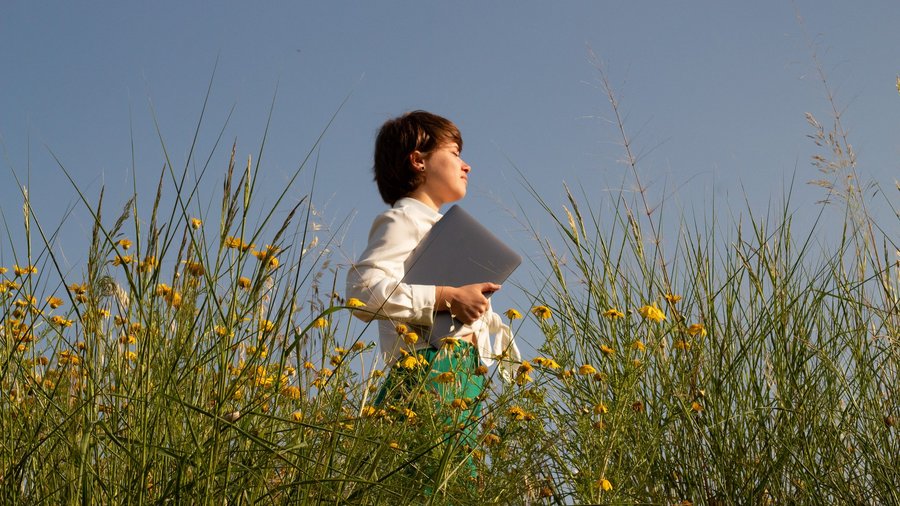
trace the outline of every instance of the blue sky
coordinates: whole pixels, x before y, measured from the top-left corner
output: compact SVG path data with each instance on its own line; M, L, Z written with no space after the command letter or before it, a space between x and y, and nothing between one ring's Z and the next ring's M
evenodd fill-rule
M563 202L562 182L581 188L593 207L606 208L619 188L632 185L609 106L587 48L600 58L619 99L651 198L677 217L718 207L720 216L739 215L746 206L763 211L781 198L787 181L797 180L791 207L801 216L813 215L822 192L804 183L819 176L808 161L815 151L803 113L811 112L826 124L831 110L812 60L812 44L835 92L864 176L877 182L895 202L900 101L894 81L900 70L900 3L887 1L640 2L624 1L582 2L34 2L6 0L0 8L0 135L4 147L0 207L14 241L21 237L21 197L11 174L28 179L33 206L45 227L54 227L75 207L54 249L75 272L84 261L90 221L49 151L56 154L86 194L94 197L105 184L109 215L119 210L135 187L144 206L150 202L164 160L150 110L154 110L175 167L183 167L211 77L212 88L191 174L211 155L211 169L199 200L215 211L230 147L236 139L239 160L258 152L273 96L275 105L259 177L261 208L272 204L343 100L350 96L314 154L319 169L313 199L327 228L341 228L337 261L347 261L361 252L372 216L384 208L371 181L371 150L376 129L385 119L411 109L424 108L456 120L465 138L464 157L473 167L466 207L529 256L538 251L520 221L526 215L540 227L548 227L513 165L559 210ZM312 181L310 165L287 194L292 203L308 192ZM10 238L0 234L0 264L12 264ZM212 147L232 108L219 148ZM136 173L131 172L133 138Z

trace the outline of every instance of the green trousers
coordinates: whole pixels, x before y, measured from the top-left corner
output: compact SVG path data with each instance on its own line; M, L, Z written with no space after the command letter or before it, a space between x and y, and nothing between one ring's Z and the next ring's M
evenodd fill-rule
M445 345L440 350L429 348L417 351L428 364L412 368L404 368L398 365L393 367L375 400L375 406L385 405L400 407L409 407L430 398L436 403L435 408L446 414L445 423L451 428L459 431L457 435L449 440L475 449L478 439L478 421L481 415L481 402L480 398L485 386L485 377L476 374L476 368L481 364L477 349L469 343L461 342L455 346ZM476 476L475 464L469 456L466 465L472 477Z

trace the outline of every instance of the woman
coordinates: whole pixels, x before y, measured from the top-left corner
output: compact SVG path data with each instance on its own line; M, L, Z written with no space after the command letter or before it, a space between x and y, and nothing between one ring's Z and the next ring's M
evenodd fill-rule
M462 425L461 442L473 448L477 441L477 421L481 414L480 397L484 388L484 367L503 355L518 359L518 354L509 329L492 310L486 295L501 289L500 285L487 282L455 287L409 284L404 282L404 262L423 237L441 217L440 208L465 197L471 168L460 156L463 142L458 128L447 119L425 111L413 111L385 122L377 136L374 157L375 180L382 198L391 208L375 218L370 231L367 248L348 272L347 295L365 303L365 308L354 313L364 320L378 319L381 353L392 370L375 403L396 405L408 401L424 389L435 394L442 405L453 405L458 413L454 425ZM435 313L449 310L462 324L438 351L417 337L427 335ZM490 334L497 336L492 345Z

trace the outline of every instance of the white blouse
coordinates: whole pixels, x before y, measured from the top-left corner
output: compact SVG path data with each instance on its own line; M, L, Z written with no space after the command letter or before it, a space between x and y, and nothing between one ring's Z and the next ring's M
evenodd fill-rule
M392 208L377 216L370 230L367 247L355 264L350 267L347 278L347 297L357 298L367 306L353 314L365 321L378 320L381 351L387 364L392 364L401 354L399 349L405 345L396 330L396 325L403 322L424 337L432 323L435 307L435 285L404 284L404 261L442 215L427 205L408 196L397 201ZM512 368L521 358L510 329L489 306L488 310L480 319L468 325L462 325L455 331L454 336L474 334L481 360L486 365L491 365L505 350L507 358L501 361L501 371L506 378L512 372ZM428 344L423 337L414 347L425 348Z

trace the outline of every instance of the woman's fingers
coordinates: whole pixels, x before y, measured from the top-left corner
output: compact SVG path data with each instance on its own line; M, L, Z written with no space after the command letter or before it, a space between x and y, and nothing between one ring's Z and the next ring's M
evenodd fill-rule
M484 282L486 283L481 283L481 293L493 293L500 290L501 285L494 283L488 282Z

